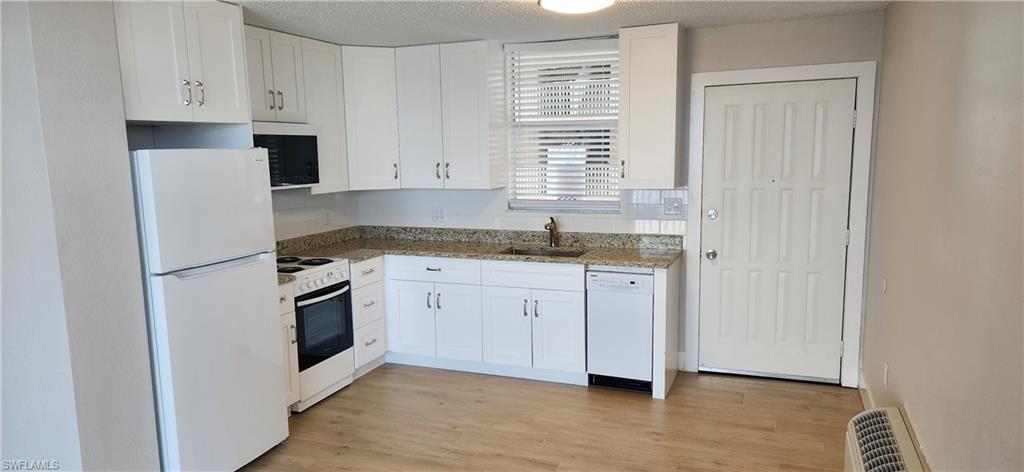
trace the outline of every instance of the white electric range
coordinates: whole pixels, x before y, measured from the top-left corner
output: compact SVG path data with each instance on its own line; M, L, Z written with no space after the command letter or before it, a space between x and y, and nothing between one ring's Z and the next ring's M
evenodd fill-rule
M354 372L353 346L354 336L349 275L349 263L347 259L285 256L277 258L278 273L294 275L296 279L294 292L296 319L300 389L300 399L291 409L297 412L302 411L351 383Z

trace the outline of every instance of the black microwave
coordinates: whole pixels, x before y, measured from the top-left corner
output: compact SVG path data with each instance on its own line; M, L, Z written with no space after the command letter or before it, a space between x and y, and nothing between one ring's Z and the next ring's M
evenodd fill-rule
M277 187L318 184L319 180L317 138L310 126L282 123L253 123L253 137L254 147L267 148L271 187Z

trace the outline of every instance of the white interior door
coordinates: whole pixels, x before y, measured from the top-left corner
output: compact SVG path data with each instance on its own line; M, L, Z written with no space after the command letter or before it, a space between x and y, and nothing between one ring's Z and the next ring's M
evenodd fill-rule
M701 238L699 361L701 370L718 370L834 381L839 380L854 108L856 80L846 79L711 87L706 91L705 112Z

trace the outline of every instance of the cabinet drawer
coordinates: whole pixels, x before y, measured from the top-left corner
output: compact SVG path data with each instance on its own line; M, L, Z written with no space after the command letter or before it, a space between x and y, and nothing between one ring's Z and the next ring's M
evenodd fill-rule
M279 314L283 315L284 314L295 311L294 298L294 282L284 284L278 286Z
M570 291L583 291L585 283L583 264L563 264L528 262L492 261L483 261L481 265L482 284L486 286L492 286L557 290Z
M437 257L389 256L387 265L388 279L467 284L479 284L481 280L480 273L480 261L474 260Z
M386 346L385 325L384 320L379 320L361 328L355 330L355 368L358 368L383 355L386 351Z
M382 319L385 313L384 306L385 295L384 290L384 283L380 281L367 286L354 289L352 298L354 327L357 329L377 320Z
M371 259L351 264L351 279L353 288L359 288L383 280L384 270L383 257L378 257Z

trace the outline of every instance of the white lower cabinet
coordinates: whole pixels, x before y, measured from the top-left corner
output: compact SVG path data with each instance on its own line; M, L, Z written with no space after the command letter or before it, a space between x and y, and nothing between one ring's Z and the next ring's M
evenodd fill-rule
M483 358L484 362L506 365L528 367L532 366L532 324L530 310L531 289L500 287L483 287L482 319L483 325Z
M481 286L471 285L435 283L435 296L436 357L480 362L482 359L481 320Z
M355 369L357 369L363 366L385 354L386 350L385 323L383 318L355 330L354 354Z
M483 336L484 362L569 372L586 372L584 294L577 292L499 287L483 287Z
M285 406L291 405L299 400L299 380L296 325L296 316L294 310L280 316L280 338L284 355L283 360L284 364Z
M392 281L387 291L386 310L386 317L388 328L388 345L390 350L395 352L428 356L435 356L436 350L434 308L434 283L417 281Z
M582 372L586 371L585 316L584 293L532 289L533 303L533 366L537 368L573 372Z

